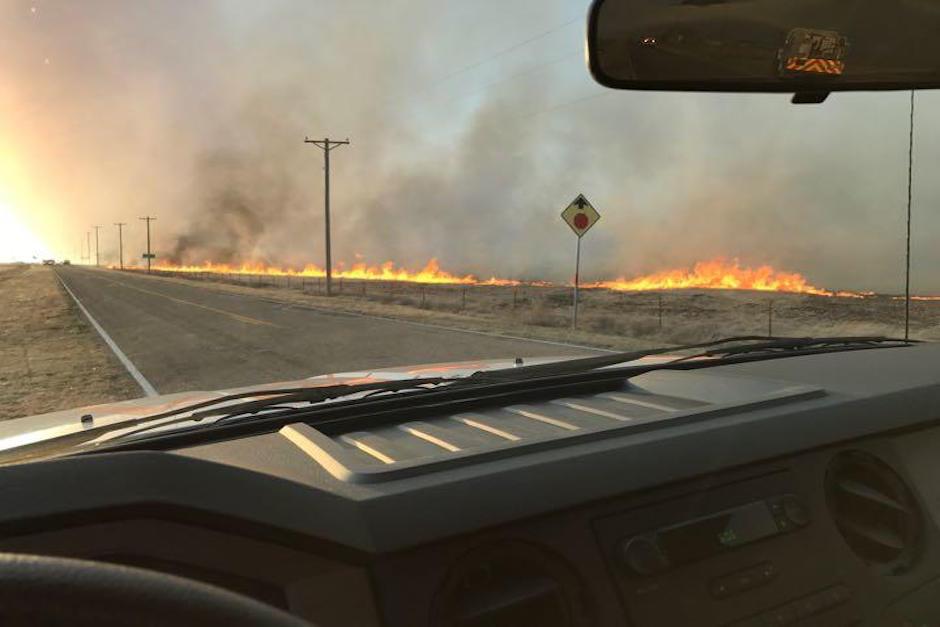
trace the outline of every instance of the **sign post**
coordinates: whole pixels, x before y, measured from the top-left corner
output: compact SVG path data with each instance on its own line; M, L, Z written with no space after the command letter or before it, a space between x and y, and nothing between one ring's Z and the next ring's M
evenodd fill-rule
M568 224L577 237L576 254L576 263L574 279L573 302L572 329L577 328L579 296L581 238L600 219L600 215L583 194L579 194L565 209L561 214L562 219Z
M150 223L156 220L156 218L149 216L139 218L141 219L139 220L146 221L147 233L147 252L142 257L147 260L147 272L150 273L151 269L151 262L156 256L151 253L151 242Z

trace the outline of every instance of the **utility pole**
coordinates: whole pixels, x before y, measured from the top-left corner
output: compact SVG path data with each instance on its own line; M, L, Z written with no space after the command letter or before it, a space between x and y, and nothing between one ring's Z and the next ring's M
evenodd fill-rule
M119 266L121 270L124 270L123 257L123 248L122 227L126 225L126 223L114 223L114 225L118 227L119 233Z
M90 264L90 231L86 231L86 236L87 254L86 259L88 264Z
M96 250L95 248L96 256L96 267L100 267L99 243L99 232L100 226L95 225L95 226L91 227L95 229Z
M151 271L151 262L154 256L151 252L151 243L150 226L150 222L157 219L152 217L148 216L139 218L141 220L146 222L147 236L147 251L144 256L147 261L147 269L148 275Z
M911 215L912 193L913 156L914 134L914 118L915 92L911 89L910 102L909 151L908 158L908 176L907 199L906 230L905 279L905 291L904 340L908 341L910 337L910 311L911 297L910 282L911 274Z
M311 140L305 137L304 143L312 143L324 151L325 165L324 169L325 175L325 254L326 292L327 296L332 296L332 272L331 249L330 204L330 152L337 147L350 144L348 138L344 141L333 141L328 138L321 140Z

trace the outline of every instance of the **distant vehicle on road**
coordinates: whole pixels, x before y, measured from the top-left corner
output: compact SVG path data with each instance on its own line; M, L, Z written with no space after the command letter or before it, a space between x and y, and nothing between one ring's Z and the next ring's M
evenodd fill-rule
M42 261L43 266L44 265L55 265L55 261L51 259L46 259Z

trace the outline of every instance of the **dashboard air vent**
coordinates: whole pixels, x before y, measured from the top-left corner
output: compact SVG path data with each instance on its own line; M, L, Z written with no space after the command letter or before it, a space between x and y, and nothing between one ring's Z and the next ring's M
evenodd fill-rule
M514 627L520 625L538 625L542 627L576 627L587 624L586 607L580 582L563 561L531 545L513 542L485 546L470 552L456 565L436 598L433 625L437 627Z
M885 463L873 455L859 451L847 451L836 456L830 463L826 478L826 494L830 514L847 544L855 554L868 564L877 566L889 574L898 574L907 570L918 556L922 532L922 515L917 503L903 479Z

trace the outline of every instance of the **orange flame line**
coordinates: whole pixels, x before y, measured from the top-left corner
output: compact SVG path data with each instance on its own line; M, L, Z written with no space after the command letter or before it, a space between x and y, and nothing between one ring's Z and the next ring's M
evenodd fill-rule
M457 275L441 269L437 258L432 258L420 270L412 271L396 266L391 260L373 267L359 261L348 268L339 263L333 273L333 277L353 280L365 280L411 282L430 284L449 284L507 286L520 285L521 281L494 277L480 279L473 275ZM259 262L245 262L239 265L207 262L196 265L159 263L153 266L153 270L186 273L207 273L274 276L325 277L327 272L322 268L311 263L301 269L297 269L264 264Z
M665 270L633 278L621 278L585 284L584 288L599 288L617 291L654 291L684 289L714 289L782 292L844 298L864 298L873 296L873 292L834 291L816 287L799 273L779 271L768 265L753 267L742 266L737 259L729 261L720 258L696 263L693 267ZM518 280L493 277L482 279L470 274L460 275L443 270L435 257L418 270L408 270L390 261L376 265L369 265L360 261L347 268L339 263L332 276L339 279L408 282L430 284L506 286L527 285L550 287L560 285L544 281L523 282ZM204 273L304 277L326 277L324 269L311 263L300 269L255 262L228 264L207 261L197 265L155 264L154 270L184 273ZM915 297L924 300L940 299L940 297Z
M671 269L631 279L622 278L590 284L589 287L601 287L617 291L651 291L677 289L722 289L796 293L832 297L864 298L871 293L842 291L836 292L814 286L798 273L778 271L766 264L755 268L742 267L737 259L729 262L720 258L696 263L691 269Z

